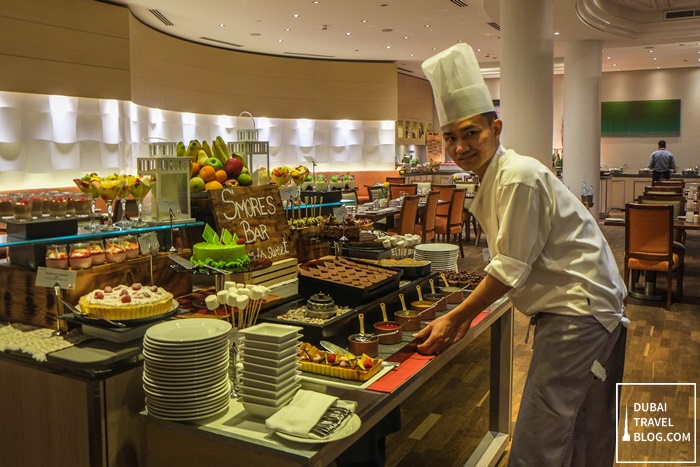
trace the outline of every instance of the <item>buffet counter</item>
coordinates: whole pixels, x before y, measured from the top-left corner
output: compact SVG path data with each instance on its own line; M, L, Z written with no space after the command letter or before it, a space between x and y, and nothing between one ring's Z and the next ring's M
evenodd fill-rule
M652 184L651 174L627 173L614 173L601 176L600 180L599 211L602 216L607 218L607 213L611 210L623 210L626 204L635 202L639 196L643 194L645 187ZM684 180L688 183L700 183L700 175L694 175L672 174L671 180Z
M324 444L304 444L286 440L266 430L264 421L247 414L238 400L232 398L227 412L209 419L187 423L164 420L143 414L146 420L146 457L149 465L187 466L203 464L214 466L229 466L234 458L239 465L256 465L262 462L273 462L277 466L327 466L356 441L406 401L430 379L454 360L459 358L477 337L488 330L491 334L490 368L490 410L489 429L466 465L492 465L502 454L510 438L512 363L513 308L505 296L484 312L465 338L434 358L424 357L427 363L421 366L395 389L389 392L374 391L371 386L351 389L318 381L308 388L357 402L357 413L362 423L357 431L344 438ZM393 372L402 371L401 365L411 366L404 361L397 369L390 370L382 379L391 377ZM393 348L380 353L381 357L390 359ZM414 344L403 342L409 346Z

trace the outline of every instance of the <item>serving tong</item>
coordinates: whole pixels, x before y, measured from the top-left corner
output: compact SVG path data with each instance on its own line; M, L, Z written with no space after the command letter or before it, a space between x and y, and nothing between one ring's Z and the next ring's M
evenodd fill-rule
M334 406L330 406L316 425L312 428L310 433L312 433L320 437L326 438L332 434L343 424L345 420L352 416L353 412L352 410L342 407Z

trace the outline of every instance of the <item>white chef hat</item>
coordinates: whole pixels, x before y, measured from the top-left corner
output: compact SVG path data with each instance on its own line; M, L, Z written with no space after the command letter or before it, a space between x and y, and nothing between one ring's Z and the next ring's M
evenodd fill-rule
M440 125L442 126L470 116L491 112L495 110L489 91L485 84L476 58L472 48L464 42L453 46L423 61L422 68L432 87Z

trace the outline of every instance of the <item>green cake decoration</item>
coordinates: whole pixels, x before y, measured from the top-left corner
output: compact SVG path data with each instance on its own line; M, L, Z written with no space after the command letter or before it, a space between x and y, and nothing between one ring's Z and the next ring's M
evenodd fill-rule
M247 271L250 263L250 258L247 253L244 244L239 244L239 240L237 235L224 228L219 236L216 231L207 224L202 234L204 241L193 245L193 254L190 260L195 266L207 265L233 272L240 272Z

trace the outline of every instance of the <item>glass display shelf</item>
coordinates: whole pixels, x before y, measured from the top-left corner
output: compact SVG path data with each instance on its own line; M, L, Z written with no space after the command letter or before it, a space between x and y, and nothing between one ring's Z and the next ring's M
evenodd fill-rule
M74 235L62 236L28 240L12 238L5 234L0 235L0 248L5 247L12 247L32 245L38 245L58 243L65 243L82 242L88 240L99 239L152 232L167 231L170 229L170 224L165 224L151 225L143 227L118 230L103 231L94 233L87 231L82 232L80 227L78 233ZM174 229L196 227L203 227L206 223L199 221L195 221L181 222L173 221L172 228Z

